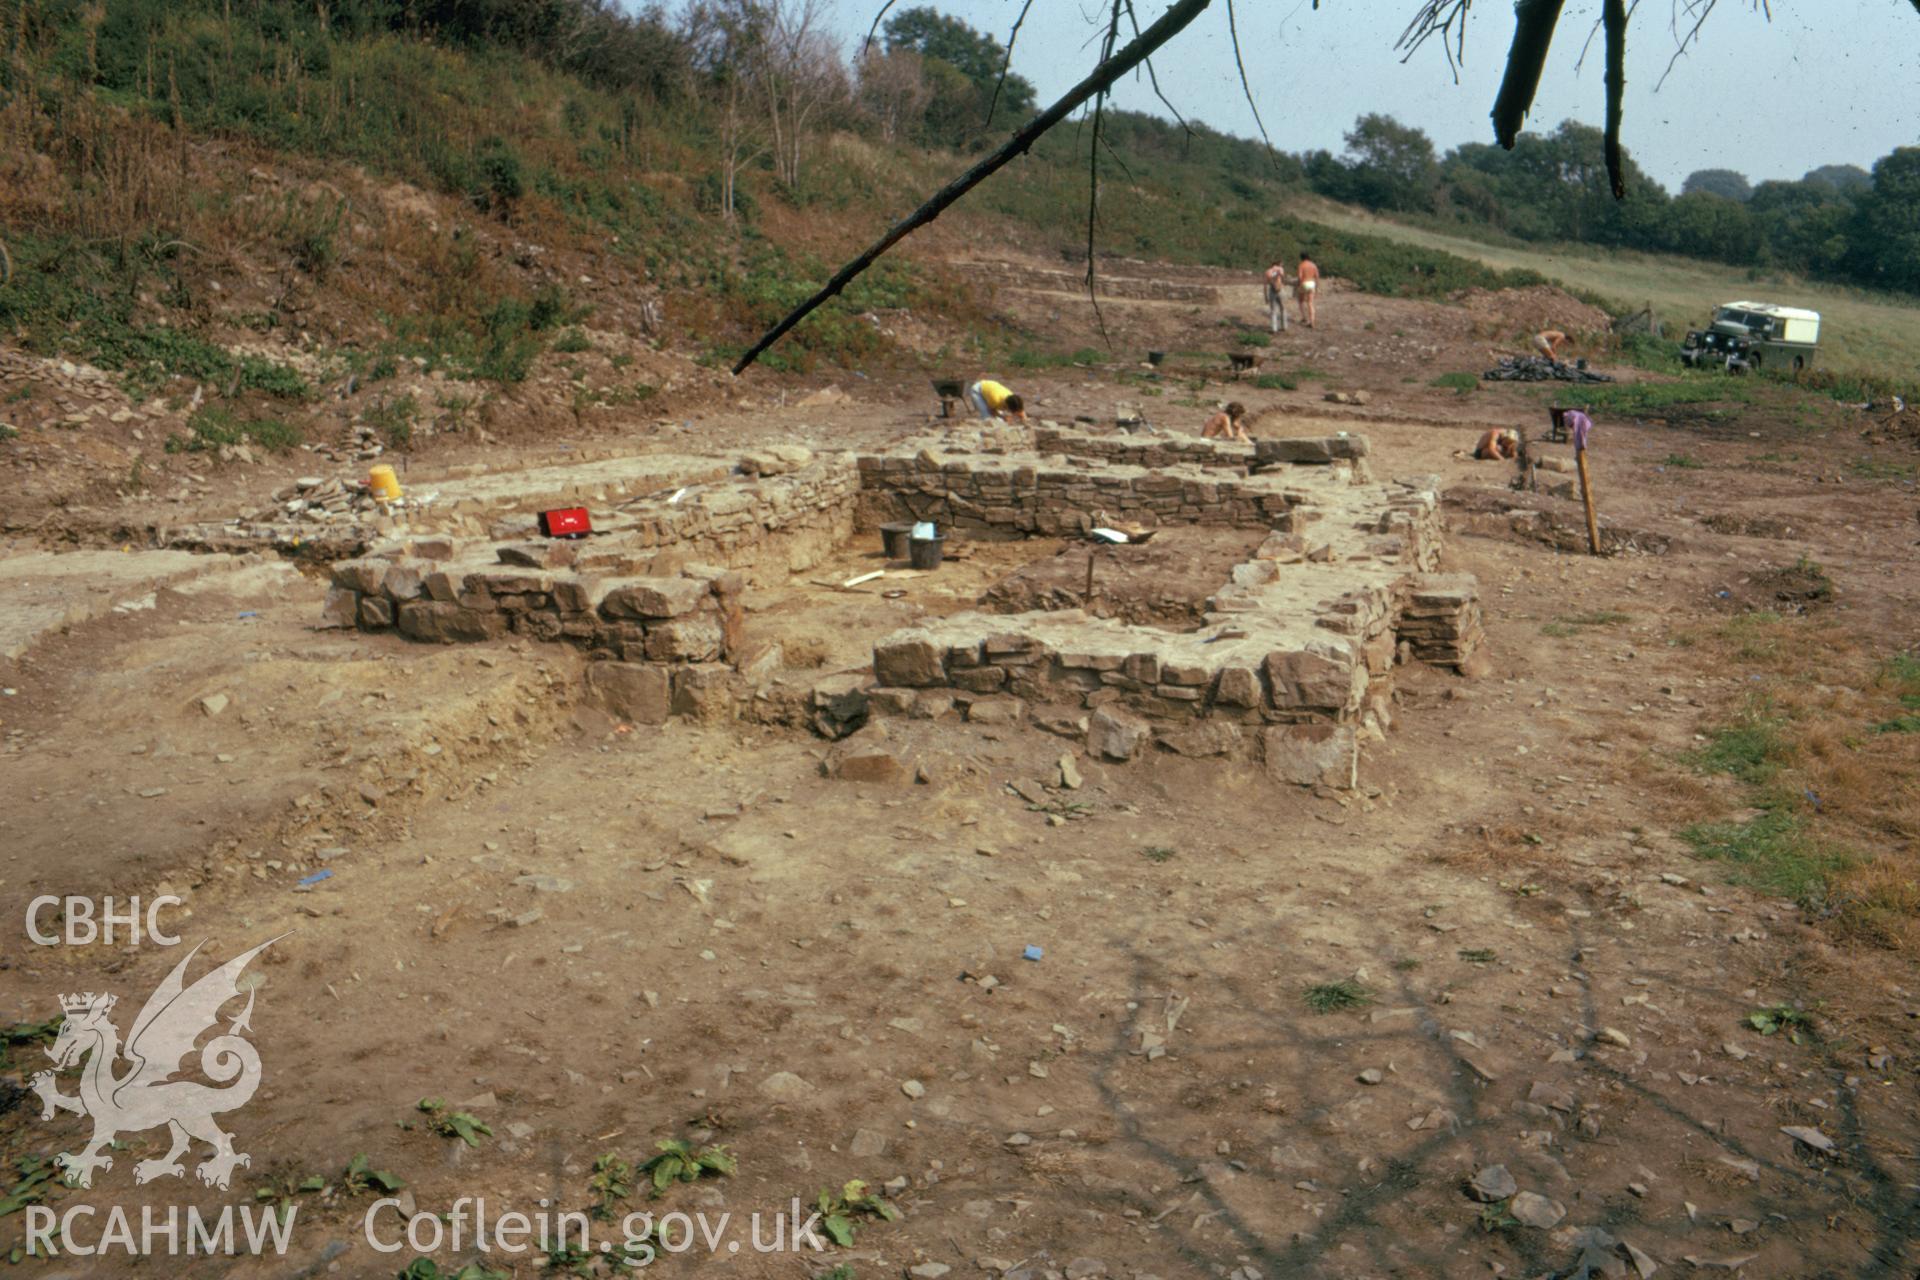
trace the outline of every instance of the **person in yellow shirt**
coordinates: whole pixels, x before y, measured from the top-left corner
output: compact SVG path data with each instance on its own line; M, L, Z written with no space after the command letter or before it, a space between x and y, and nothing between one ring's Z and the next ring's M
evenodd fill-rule
M1001 383L986 378L971 384L966 391L967 400L982 420L1001 419L1022 422L1027 420L1023 399Z

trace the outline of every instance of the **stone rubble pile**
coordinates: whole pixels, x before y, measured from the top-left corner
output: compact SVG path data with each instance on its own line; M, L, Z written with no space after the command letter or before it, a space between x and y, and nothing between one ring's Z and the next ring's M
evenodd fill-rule
M1611 376L1539 356L1511 357L1501 357L1498 367L1482 374L1483 380L1532 382L1557 381L1580 383L1609 383L1615 380Z

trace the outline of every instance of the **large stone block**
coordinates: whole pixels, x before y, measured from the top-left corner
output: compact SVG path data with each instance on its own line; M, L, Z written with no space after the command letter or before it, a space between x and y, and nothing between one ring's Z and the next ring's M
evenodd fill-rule
M403 634L418 641L434 643L474 642L497 638L505 634L508 628L507 617L499 612L487 612L465 609L456 604L431 601L415 601L398 606L398 625Z
M588 665L586 675L589 689L598 702L611 714L636 724L657 725L665 723L672 711L672 692L670 676L667 668L647 663L597 662Z
M333 564L330 571L331 582L334 586L352 590L364 595L380 593L391 562L383 559L363 558L339 561Z
M384 629L391 626L394 620L393 603L379 596L364 596L359 599L358 616L358 623L361 629L370 630Z
M654 623L648 626L645 649L649 659L656 662L715 662L722 656L723 632L718 622L712 618L695 616Z
M709 584L696 578L625 578L611 584L599 607L607 617L621 618L667 619L693 613L710 594Z
M1325 785L1348 790L1356 785L1358 749L1356 736L1351 725L1306 724L1269 727L1262 734L1263 759L1268 773L1277 780L1298 785Z
M732 718L744 683L743 676L724 664L703 663L679 665L670 674L672 695L671 708L673 715L703 721L718 721Z
M879 684L887 686L923 688L944 685L947 681L943 646L938 645L922 633L897 633L881 641L874 649L874 673Z
M359 595L353 590L343 587L334 587L329 589L323 604L320 629L352 628L357 624Z
M1215 688L1215 701L1217 705L1238 708L1255 708L1261 704L1261 686L1258 674L1254 669L1239 667L1228 667L1220 671Z
M1355 705L1366 684L1365 665L1350 656L1333 656L1312 650L1270 653L1265 664L1273 705L1280 710L1306 709L1339 713Z
M423 592L425 573L423 565L410 561L398 561L390 565L383 577L382 592L389 600L399 603L417 599Z
M1255 443L1256 458L1262 464L1329 464L1338 459L1360 459L1370 452L1369 438L1359 435L1260 440Z
M1151 735L1151 728L1146 721L1117 706L1103 705L1093 712L1089 720L1086 743L1089 754L1108 760L1125 761L1136 757L1146 745Z

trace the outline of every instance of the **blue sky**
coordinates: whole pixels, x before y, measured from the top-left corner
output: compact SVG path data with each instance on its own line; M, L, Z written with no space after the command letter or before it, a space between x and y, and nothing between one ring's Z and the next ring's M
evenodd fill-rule
M1696 168L1731 167L1754 179L1795 178L1824 163L1870 164L1898 145L1920 145L1920 19L1909 0L1773 0L1771 23L1754 10L1753 0L1720 0L1701 36L1655 92L1678 40L1669 17L1679 0L1641 0L1630 36L1625 141L1640 166L1673 191ZM1392 47L1418 0L1321 0L1317 12L1310 0L1236 0L1236 19L1255 100L1275 145L1284 150L1342 149L1342 136L1363 111L1381 111L1423 128L1443 151L1461 142L1492 142L1489 115L1514 25L1511 0L1476 0L1468 22L1465 62L1456 86L1437 46L1431 43L1404 66ZM1234 69L1224 0L1215 5L1155 59L1162 85L1183 113L1228 133L1258 136ZM1015 50L1014 69L1036 84L1044 103L1070 87L1092 66L1106 6L1081 0L1035 0ZM1600 40L1577 71L1582 44L1599 11L1599 0L1569 0L1528 128L1546 131L1568 117L1598 126L1605 118ZM937 0L938 7L1003 40L1019 11L1019 0ZM834 0L833 25L854 52L880 4ZM1120 106L1165 114L1142 77L1115 94ZM1164 0L1136 0L1142 26L1164 11Z

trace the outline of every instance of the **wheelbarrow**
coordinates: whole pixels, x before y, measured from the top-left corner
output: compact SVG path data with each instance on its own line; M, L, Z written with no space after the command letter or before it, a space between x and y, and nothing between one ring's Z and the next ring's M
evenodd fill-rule
M964 385L961 379L932 379L931 386L940 400L940 416L943 420L955 417L955 409L964 395Z
M1250 371L1257 370L1262 360L1261 356L1251 353L1236 353L1228 353L1228 359L1234 375L1237 378Z

